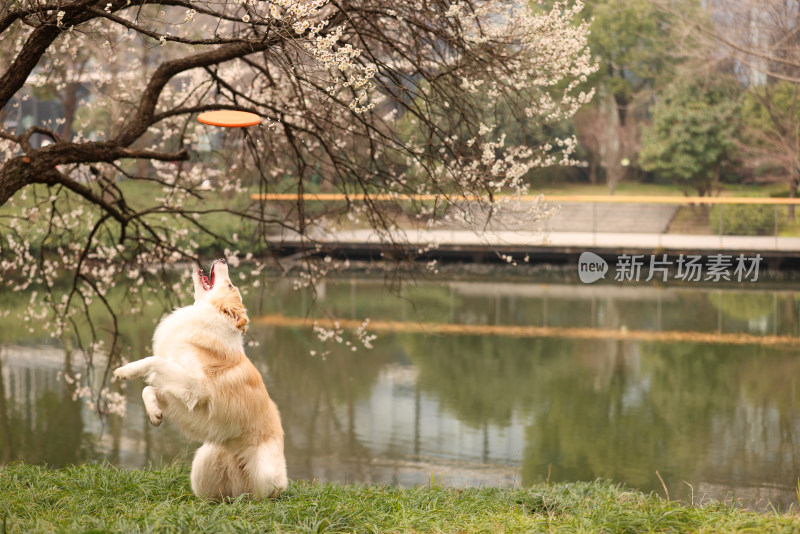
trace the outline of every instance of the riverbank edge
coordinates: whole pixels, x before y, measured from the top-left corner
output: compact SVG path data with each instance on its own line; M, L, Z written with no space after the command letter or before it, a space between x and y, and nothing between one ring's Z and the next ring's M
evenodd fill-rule
M175 465L164 469L127 470L107 465L86 464L56 469L16 462L0 468L0 532L420 532L735 532L751 531L766 532L797 531L800 527L800 515L767 510L762 513L744 510L732 504L712 501L691 505L666 500L653 493L646 494L607 482L542 484L523 489L495 488L446 488L435 484L406 489L379 485L329 484L295 481L277 501L261 501L242 498L220 504L203 501L191 494L188 466Z

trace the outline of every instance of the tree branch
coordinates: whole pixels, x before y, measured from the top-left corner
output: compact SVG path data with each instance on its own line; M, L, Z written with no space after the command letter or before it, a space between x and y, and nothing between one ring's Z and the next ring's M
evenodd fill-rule
M5 72L0 75L0 109L4 108L9 101L21 88L46 51L60 34L62 30L56 23L56 15L54 8L48 15L41 25L34 29L16 58ZM62 26L77 25L92 19L94 15L83 9L87 6L100 0L81 0L62 6L65 15L61 22ZM0 24L0 30L4 30L14 22L9 14ZM8 24L4 28L3 24Z
M237 43L248 43L252 41L245 39L224 39L220 38L206 39L189 39L171 35L167 35L146 29L142 26L115 14L95 7L88 7L87 11L94 14L96 17L105 18L127 28L157 40L163 38L167 41L193 45L215 45Z
M141 136L155 121L155 110L160 94L168 82L179 73L228 61L254 53L266 50L281 41L277 36L270 39L223 45L213 50L174 60L168 61L160 65L153 74L141 98L138 110L125 127L114 140L115 145L128 146Z
M60 184L82 197L91 203L100 207L107 213L121 224L126 225L129 219L127 215L101 197L95 194L90 188L67 177L55 169L51 169L50 171L39 176L34 182L50 185Z

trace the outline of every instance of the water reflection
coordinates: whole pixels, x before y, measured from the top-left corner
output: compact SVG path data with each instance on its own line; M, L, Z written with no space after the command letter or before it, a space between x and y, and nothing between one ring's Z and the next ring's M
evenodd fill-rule
M58 349L32 349L4 347L2 351L2 364L0 368L0 457L4 463L13 460L21 460L31 463L45 463L55 466L62 466L80 462L92 456L90 442L84 439L84 418L79 404L72 401L72 393L69 388L57 383L58 372L72 369L70 354Z
M251 316L268 316L251 327L249 352L283 413L290 477L409 484L427 483L432 476L448 484L512 485L543 481L611 479L648 491L661 489L657 469L675 498L740 496L757 507L766 499L785 506L795 501L794 488L800 472L800 421L797 410L800 361L796 356L799 294L792 290L742 291L737 288L677 288L457 281L408 287L399 295L388 294L380 280L353 278L316 287L321 324L327 316L351 318L358 325L365 316L384 326L373 350L337 346L322 358L324 348L306 325L311 296L277 283L248 297ZM68 352L5 325L0 331L0 459L63 465L100 458L133 468L185 458L193 449L168 422L156 430L147 423L139 396L141 384L128 385L128 416L101 422L79 402L74 402L68 385L57 379L59 371L81 372L80 363ZM125 333L128 359L144 354L158 311L152 310ZM474 335L469 325L528 328L529 335ZM688 333L680 343L629 335L634 333ZM745 335L780 340L772 345L731 342ZM582 331L615 333L605 337L569 336ZM428 328L407 328L408 321L423 321ZM442 324L460 325L460 330L429 327ZM551 329L540 336L532 327Z

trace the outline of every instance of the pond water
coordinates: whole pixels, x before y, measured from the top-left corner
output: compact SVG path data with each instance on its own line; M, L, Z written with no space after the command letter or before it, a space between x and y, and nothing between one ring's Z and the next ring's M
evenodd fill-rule
M800 339L800 284L765 280L746 285L584 285L569 276L497 271L482 276L444 277L434 282L419 281L391 293L382 278L360 271L304 291L293 291L291 281L264 282L246 296L252 321L248 351L282 412L290 478L411 485L435 482L451 485L521 486L539 482L606 479L665 495L659 474L672 497L697 503L709 498L733 500L750 507L797 505L795 490L800 472ZM169 422L152 429L144 415L138 381L127 386L127 415L101 421L82 401L73 401L59 372L81 372L82 358L68 355L44 334L32 335L6 318L0 329L0 462L19 460L56 465L102 460L132 468L189 460L196 445L187 442ZM346 331L370 317L374 349L363 348L345 331L345 344L324 345L306 323L309 316L341 318ZM123 318L127 359L144 357L158 312Z

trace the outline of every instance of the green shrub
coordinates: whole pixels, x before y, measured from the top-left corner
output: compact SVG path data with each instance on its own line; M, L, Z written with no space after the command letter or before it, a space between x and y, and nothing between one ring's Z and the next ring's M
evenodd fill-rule
M709 226L716 235L773 235L775 228L775 211L773 206L753 204L717 204L709 211Z

